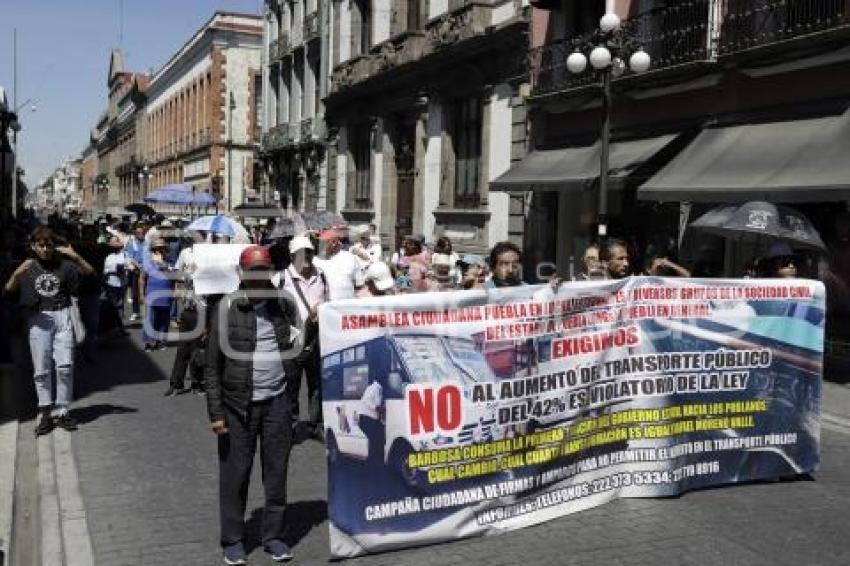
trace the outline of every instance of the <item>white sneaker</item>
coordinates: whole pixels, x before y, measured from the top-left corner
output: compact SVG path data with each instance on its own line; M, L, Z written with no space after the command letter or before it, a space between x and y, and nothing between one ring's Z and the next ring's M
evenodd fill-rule
M130 315L129 320L131 321L135 321L139 319L139 315L134 313Z

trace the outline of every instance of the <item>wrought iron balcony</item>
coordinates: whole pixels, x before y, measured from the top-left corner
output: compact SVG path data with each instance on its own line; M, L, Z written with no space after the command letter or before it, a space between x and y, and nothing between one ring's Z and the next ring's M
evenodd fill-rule
M720 54L725 55L837 28L850 27L850 4L845 0L725 0L725 9L721 31Z
M306 15L304 20L303 41L306 43L320 38L320 12L318 10Z
M269 42L269 51L268 60L270 64L276 63L280 57L279 54L279 39L274 39Z
M668 6L659 6L623 22L622 26L625 33L632 37L634 45L642 47L651 57L653 70L712 59L712 30L710 24L710 11L718 0L692 0ZM599 82L599 76L591 70L574 76L566 68L566 58L577 48L593 38L595 30L587 34L557 41L529 50L529 67L533 95L539 95L572 89Z

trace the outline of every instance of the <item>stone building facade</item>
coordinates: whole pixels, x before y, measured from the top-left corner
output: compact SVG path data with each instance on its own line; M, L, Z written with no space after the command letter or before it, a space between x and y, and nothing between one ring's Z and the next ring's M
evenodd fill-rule
M260 139L258 112L261 90L261 71L262 19L254 15L216 12L151 78L144 110L142 148L143 170L151 176L146 179L149 191L165 185L185 183L200 191L209 191L219 199L219 209L226 210L257 197L255 155Z
M107 80L108 94L107 107L100 116L90 136L90 142L96 152L97 172L91 186L87 186L83 189L91 192L91 198L83 196L83 201L90 200L92 207L86 210L97 214L101 213L120 214L124 212L124 207L132 201L130 177L135 176L136 154L135 114L137 110L144 102L144 93L148 78L145 74L124 71L123 54L118 48L111 52Z
M522 220L522 199L489 191L489 183L509 168L512 161L523 156L526 143L525 106L521 95L530 11L526 1L512 0L465 1L459 0L335 0L328 3L328 48L332 71L330 89L324 102L329 134L327 203L354 224L377 223L386 250L397 248L403 235L422 232L428 239L449 235L458 250L483 252L495 242L510 238L515 229L513 217Z
M265 44L264 89L264 130L262 150L266 176L266 201L291 210L322 210L328 208L327 193L327 141L323 99L327 94L329 82L329 23L332 12L331 2L327 0L296 1L290 0L266 0L265 17Z

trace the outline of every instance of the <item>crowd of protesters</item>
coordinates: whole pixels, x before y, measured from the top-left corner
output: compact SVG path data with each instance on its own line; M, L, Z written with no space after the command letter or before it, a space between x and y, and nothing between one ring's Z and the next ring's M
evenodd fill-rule
M98 363L98 341L126 337L128 326L142 319L142 346L147 353L176 347L166 397L191 392L207 396L210 421L219 441L222 542L227 563L245 563L242 530L246 488L258 438L261 442L267 503L263 531L264 546L277 561L293 556L282 540L287 456L295 433L323 439L318 308L328 301L415 293L497 289L528 284L521 248L510 242L497 242L487 254L461 253L447 236L428 242L424 235L405 235L397 250L385 250L375 225L354 231L344 224L277 237L272 220L254 225L239 260L242 296L198 295L192 285L197 265L193 246L199 243L230 244L232 234L183 230L178 223L160 216L149 219L103 218L89 224L52 217L43 225L30 216L3 230L0 246L0 277L5 284L0 319L0 361L31 367L41 417L34 432L46 435L56 426L73 431L77 426L70 412L75 366ZM698 260L690 269L679 262L670 240L651 243L637 255L635 243L613 238L587 245L577 273L546 277L551 291L570 281L620 279L633 275L680 277L720 275ZM821 277L838 297L849 298L847 245L821 269L779 240L749 266L743 277ZM225 327L215 324L215 310L226 308ZM227 336L236 352L225 355L221 336ZM308 404L302 413L299 401L305 380ZM298 328L299 341L291 336L292 325ZM259 297L244 291L263 290ZM846 243L850 221L843 233Z

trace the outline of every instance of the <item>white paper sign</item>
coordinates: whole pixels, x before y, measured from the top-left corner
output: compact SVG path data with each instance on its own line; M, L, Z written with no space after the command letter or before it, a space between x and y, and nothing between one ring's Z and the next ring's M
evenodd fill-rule
M223 294L231 293L239 287L240 281L237 270L240 255L245 248L250 246L244 244L194 244L193 253L196 269L192 277L195 292L200 295Z

